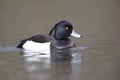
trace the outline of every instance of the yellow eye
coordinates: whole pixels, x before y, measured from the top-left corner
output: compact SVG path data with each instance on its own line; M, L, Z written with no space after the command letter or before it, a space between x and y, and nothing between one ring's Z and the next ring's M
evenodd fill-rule
M70 28L66 26L65 29L68 30Z

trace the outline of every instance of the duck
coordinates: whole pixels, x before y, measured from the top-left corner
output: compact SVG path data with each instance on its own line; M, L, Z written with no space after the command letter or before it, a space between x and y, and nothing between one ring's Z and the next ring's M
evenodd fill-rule
M51 56L50 55L50 51L53 50L61 50L73 47L75 47L75 43L71 40L68 38L71 36L78 38L80 38L84 37L74 31L73 26L69 21L63 20L59 22L55 24L55 25L49 32L49 34L45 34L41 35L42 34L32 36L28 38L21 40L21 41L17 46L17 48L23 49L24 51L33 52L40 52L42 54Z

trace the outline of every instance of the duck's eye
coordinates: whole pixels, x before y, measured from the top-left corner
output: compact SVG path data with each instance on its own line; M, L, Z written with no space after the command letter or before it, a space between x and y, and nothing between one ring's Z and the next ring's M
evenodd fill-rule
M66 26L65 29L68 30L69 28L70 27Z

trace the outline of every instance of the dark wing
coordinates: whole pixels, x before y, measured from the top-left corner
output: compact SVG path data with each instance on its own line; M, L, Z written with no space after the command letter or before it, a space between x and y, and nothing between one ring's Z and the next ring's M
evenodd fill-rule
M47 35L37 35L33 36L27 39L28 40L29 40L40 43L49 42L50 40L49 36Z
M36 35L34 36L33 36L29 38L22 40L21 43L16 47L18 48L22 48L22 47L26 41L33 41L38 43L42 43L49 42L51 38L50 37L49 35Z

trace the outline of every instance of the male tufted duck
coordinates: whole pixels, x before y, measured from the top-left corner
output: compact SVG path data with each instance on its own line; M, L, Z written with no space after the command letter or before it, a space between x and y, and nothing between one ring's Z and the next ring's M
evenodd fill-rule
M50 31L48 35L36 35L29 38L25 39L20 42L20 44L18 44L17 48L21 48L26 51L34 52L38 52L43 53L46 55L50 55L50 53L51 49L55 49L59 50L69 48L76 46L75 45L68 37L72 36L78 38L82 38L82 36L76 33L73 29L73 27L71 23L67 21L60 21L59 23L55 24L55 25Z

